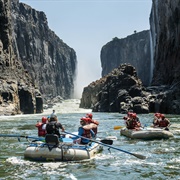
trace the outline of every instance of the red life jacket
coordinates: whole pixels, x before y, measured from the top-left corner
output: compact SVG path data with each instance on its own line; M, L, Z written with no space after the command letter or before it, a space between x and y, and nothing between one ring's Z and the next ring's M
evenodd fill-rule
M86 118L88 123L90 123L88 124L92 123L98 126L99 124L100 123L96 120L94 120L90 118ZM96 136L98 130L96 126L95 128L92 128L92 129Z
M35 125L38 129L38 136L42 136L45 137L46 133L46 129L42 129L42 127L44 124L40 122L41 123L38 123Z
M84 131L83 132L82 136L87 138L91 138L92 137L90 131L91 130L86 130L83 128Z
M92 129L96 136L98 130L97 127L99 126L95 124L91 122L91 123L84 126L83 125L83 129L88 130Z
M130 119L132 120L128 120L127 123L127 128L130 129L135 129L136 126L137 128L137 121L134 119Z
M160 121L159 122L159 127L167 127L169 123L168 122L167 120L162 120Z

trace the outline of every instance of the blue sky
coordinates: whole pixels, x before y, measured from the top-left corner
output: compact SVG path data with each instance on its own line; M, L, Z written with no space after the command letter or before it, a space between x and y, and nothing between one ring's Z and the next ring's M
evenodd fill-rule
M80 98L84 87L93 81L95 81L101 77L101 71L100 54L101 48L115 37L124 38L134 33L134 29L138 32L149 29L150 27L149 22L149 18L152 4L152 0L18 0L21 2L25 3L29 5L33 8L39 11L43 11L46 15L50 29L54 31L65 43L76 51L77 58L78 64L78 73L77 80L75 84L75 98Z

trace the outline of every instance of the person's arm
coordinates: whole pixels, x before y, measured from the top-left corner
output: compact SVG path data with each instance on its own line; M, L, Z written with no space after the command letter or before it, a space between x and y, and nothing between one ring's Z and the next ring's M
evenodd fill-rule
M59 123L56 123L57 127L61 129L62 129L62 131L63 133L65 129L64 128L61 123L57 122Z
M167 125L168 123L167 127L170 127L171 123L170 123L169 119L165 119L167 120Z
M61 126L63 127L61 128L63 133L65 130L63 126Z
M93 130L91 128L90 131L91 135L94 139L95 135L95 134Z
M79 127L78 131L78 135L80 136L84 135L83 134L84 129L81 127ZM73 136L75 137L70 137L74 140L75 140L79 138L78 136Z
M96 120L92 120L93 123L97 125L99 125L99 122Z
M159 127L159 123L161 120L156 117L155 116L153 123L154 127Z
M126 120L125 125L126 123L126 128L129 128L130 126L130 120Z
M78 131L78 135L81 136L83 135L84 129L81 127L79 127Z
M126 120L129 118L126 116L124 116L123 119Z
M41 122L37 122L37 124L35 125L38 129L42 124Z
M154 117L153 122L154 125L156 125L157 121L157 119L158 118Z
M167 126L163 129L169 131L169 128L171 124L170 123L169 119L165 119L166 123L167 121Z

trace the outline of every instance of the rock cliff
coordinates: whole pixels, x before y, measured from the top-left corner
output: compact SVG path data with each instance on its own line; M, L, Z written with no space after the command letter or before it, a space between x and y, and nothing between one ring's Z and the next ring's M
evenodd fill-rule
M151 12L150 21L152 38L153 42L154 62L154 73L152 83L154 85L172 85L176 83L180 83L180 60L179 62L180 56L180 1L178 0L168 1L170 0L153 0L152 10Z
M102 76L104 76L111 72L114 68L116 68L121 64L125 63L129 63L135 67L139 78L142 80L143 84L147 86L148 85L150 84L151 70L151 66L150 45L150 32L151 31L147 30L145 31L139 32L122 39L115 38L110 42L103 46L101 50L101 60L102 72Z
M46 15L42 12L37 11L29 6L25 4L19 2L19 0L12 0L12 12L13 40L13 47L15 50L17 57L21 59L23 65L32 78L34 82L41 92L44 97L54 97L59 95L66 99L71 97L73 93L74 87L74 79L76 75L76 63L77 65L76 55L75 51L62 41L53 31L49 29L47 20Z
M70 98L73 92L74 86L73 82L76 75L76 65L77 63L75 51L63 42L54 32L49 29L46 16L43 12L36 11L27 5L19 2L19 0L0 0L0 75L0 115L5 114L6 115L22 113L27 114L43 112L43 102L54 97L59 96L63 98Z
M9 115L17 114L21 112L25 114L35 113L39 113L43 111L41 94L35 86L31 78L27 72L23 67L21 61L15 54L12 44L12 34L10 2L9 0L4 1L0 0L0 57L0 114Z

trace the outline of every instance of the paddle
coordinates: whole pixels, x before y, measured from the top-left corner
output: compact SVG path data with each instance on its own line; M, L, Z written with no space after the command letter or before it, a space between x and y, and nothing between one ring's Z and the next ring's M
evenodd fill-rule
M0 137L17 137L20 142L19 138L34 139L40 141L42 141L46 139L43 137L36 137L21 135L13 135L9 134L11 135L5 134L0 134ZM102 139L101 141L102 143L112 145L113 144L113 140L109 139Z
M22 135L18 135L6 134L0 134L0 137L15 137L20 138L33 139L41 141L45 139L46 138L40 137L35 137Z
M99 141L102 142L102 143L112 145L113 144L113 140L109 139L103 139Z
M102 143L112 145L113 144L113 140L117 140L117 137L115 136L108 136L104 139L100 139L100 143L101 141Z
M73 134L66 131L63 132L74 136L75 136L89 140L93 142L95 142L104 146L106 146L113 149L118 150L123 152L134 156L140 159L147 159L145 158L147 157L142 155L129 152L116 147L106 144L102 142L91 139L78 135Z
M117 137L115 136L107 136L107 137L99 141L103 141L105 144L109 144L112 145L113 144L113 140L117 140ZM73 133L73 136L77 136L78 134L78 132L73 132L72 134L71 132L71 136ZM64 136L66 134L67 136L67 133L63 133ZM68 136L67 138L69 138Z
M114 130L118 130L123 128L123 126L114 126Z

